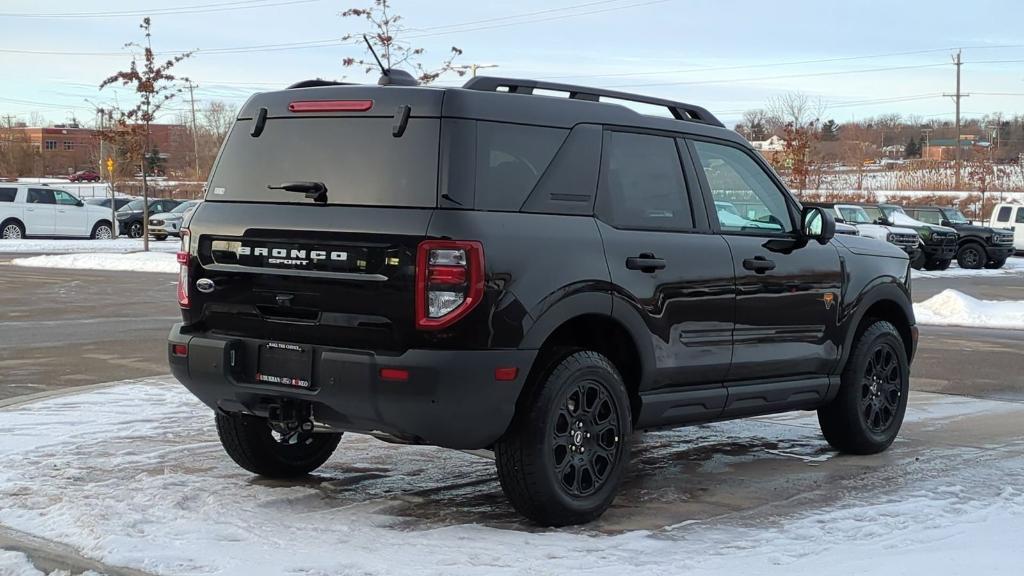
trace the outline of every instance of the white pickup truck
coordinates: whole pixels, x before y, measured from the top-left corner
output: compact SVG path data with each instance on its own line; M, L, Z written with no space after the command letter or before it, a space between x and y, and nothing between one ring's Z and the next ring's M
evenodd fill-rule
M113 231L110 209L84 203L78 198L66 191L42 185L0 183L0 238L5 240L26 238L30 236L51 237L84 237L96 239L113 239Z
M993 210L988 226L992 228L999 228L1012 229L1014 232L1014 247L1017 252L1024 252L1024 204L1012 203L1000 203Z

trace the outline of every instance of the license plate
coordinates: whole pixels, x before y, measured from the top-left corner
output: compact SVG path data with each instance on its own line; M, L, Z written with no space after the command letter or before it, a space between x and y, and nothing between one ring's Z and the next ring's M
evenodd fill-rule
M260 347L259 357L256 378L257 382L307 389L311 389L312 350L308 347L285 343L269 342Z

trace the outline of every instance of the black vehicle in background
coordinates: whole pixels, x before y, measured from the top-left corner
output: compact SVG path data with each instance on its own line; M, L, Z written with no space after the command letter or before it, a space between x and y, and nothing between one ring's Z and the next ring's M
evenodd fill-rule
M1002 267L1015 250L1013 244L1014 236L1012 231L971 224L969 219L956 208L946 207L930 206L928 207L908 207L904 209L909 216L923 222L953 228L958 232L957 264L962 268L971 269L988 268L997 269Z
M909 216L901 205L890 204L861 204L860 206L878 223L885 225L897 225L914 229L920 237L922 250L918 257L911 259L911 264L915 269L936 270L945 270L956 256L959 247L958 243L959 235L956 229L920 221Z
M142 199L137 199L129 202L116 211L116 215L118 223L118 231L120 235L126 235L132 238L141 238L144 232L144 219L154 214L170 212L182 202L178 200L168 199L151 199L148 204L148 213L143 214L144 204Z
M85 203L99 206L107 208L111 208L111 198L107 197L108 198L91 198L83 200ZM119 210L132 201L132 198L118 197L113 199L115 210Z
M817 410L825 440L847 454L873 454L889 447L902 423L917 332L910 297L908 257L894 245L856 236L834 236L834 221L823 209L802 207L748 143L701 107L639 95L529 80L476 77L460 88L420 88L407 74L388 70L379 87L311 81L286 90L255 95L242 108L216 163L205 201L185 219L178 296L183 321L171 329L167 353L174 376L214 411L220 440L230 457L252 473L279 478L301 477L327 462L345 432L366 433L390 442L493 450L501 486L516 510L542 525L561 525L593 521L611 504L629 463L632 432L795 410ZM671 117L648 116L616 103L624 100L660 107Z

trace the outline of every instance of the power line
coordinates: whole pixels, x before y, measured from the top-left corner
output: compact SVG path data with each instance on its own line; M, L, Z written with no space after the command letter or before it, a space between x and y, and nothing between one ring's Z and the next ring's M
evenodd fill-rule
M318 2L324 0L288 0L282 1L260 0L236 0L238 1L211 4L129 11L49 13L0 13L0 17L38 19L87 18L135 17L142 16L188 14L239 10Z
M714 80L679 81L635 84L614 85L607 88L632 88L647 87L716 84L731 83L754 82L758 81L830 76L888 71L919 69L939 67L947 64L922 64L920 65L913 65L884 67L839 71L779 75L773 76L750 77Z

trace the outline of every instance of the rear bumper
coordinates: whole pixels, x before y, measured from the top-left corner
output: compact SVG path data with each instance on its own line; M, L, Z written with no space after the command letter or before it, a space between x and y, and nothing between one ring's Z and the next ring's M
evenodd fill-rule
M310 403L317 421L339 429L360 432L381 432L413 441L457 449L477 449L490 447L505 431L511 422L519 395L537 352L533 350L450 351L444 350L410 350L398 356L377 355L371 352L319 346L313 347L312 390L259 383L244 375L253 372L261 341L204 334L192 335L182 332L182 324L175 324L169 336L168 355L172 374L191 392L212 409L228 412L243 412L266 417L270 406L289 400ZM407 381L385 381L378 376L380 368L407 369L409 376ZM512 381L495 381L495 368L516 366L519 375ZM188 345L188 357L177 357L170 352L173 344Z
M957 250L957 245L953 244L932 244L934 245L923 244L922 249L927 257L932 260L951 260L955 257Z

